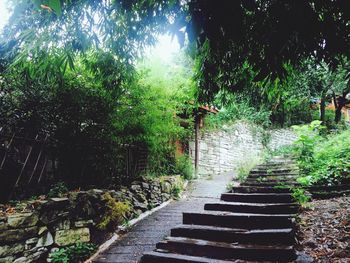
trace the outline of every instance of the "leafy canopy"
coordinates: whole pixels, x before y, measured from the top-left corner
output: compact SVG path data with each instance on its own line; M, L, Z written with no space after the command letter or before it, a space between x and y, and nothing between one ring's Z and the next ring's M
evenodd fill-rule
M349 56L350 44L348 36L350 32L350 3L346 0L241 0L234 1L228 0L219 1L193 0L182 1L178 0L165 1L107 0L103 1L91 0L72 1L68 0L21 0L16 2L14 15L5 33L9 46L18 48L10 50L21 50L21 55L34 57L40 54L42 50L50 50L58 46L64 48L65 52L60 56L63 64L69 63L77 52L83 52L94 46L112 53L122 63L128 67L144 46L154 42L154 35L166 29L172 31L183 44L187 38L196 48L198 85L201 89L201 99L206 100L210 99L222 89L233 91L243 87L239 77L244 62L252 66L256 73L255 80L285 76L285 64L297 65L306 58L312 56L318 61L324 61L333 68L338 64L340 55Z

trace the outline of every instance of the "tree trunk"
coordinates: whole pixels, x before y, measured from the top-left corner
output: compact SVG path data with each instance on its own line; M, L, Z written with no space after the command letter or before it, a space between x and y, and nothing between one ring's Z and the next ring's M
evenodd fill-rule
M325 99L323 98L321 98L320 105L320 120L323 124L325 121Z
M341 121L342 113L341 111L344 105L341 103L339 103L338 106L335 111L335 123L339 123Z
M350 101L346 99L346 97L347 93L344 93L342 97L341 95L338 99L338 101L336 105L335 118L335 122L338 123L341 121L342 113L341 111L344 106L350 102Z

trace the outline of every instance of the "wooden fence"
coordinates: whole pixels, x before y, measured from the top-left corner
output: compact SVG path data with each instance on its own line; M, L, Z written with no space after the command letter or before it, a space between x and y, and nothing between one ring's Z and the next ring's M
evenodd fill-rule
M9 200L14 197L21 197L36 193L39 189L43 189L58 178L57 173L57 167L59 164L53 153L55 147L47 134L38 134L32 137L23 135L19 133L5 134L0 131L0 201L4 201ZM119 175L124 179L133 178L147 167L147 148L133 145L124 146L124 161L123 174Z

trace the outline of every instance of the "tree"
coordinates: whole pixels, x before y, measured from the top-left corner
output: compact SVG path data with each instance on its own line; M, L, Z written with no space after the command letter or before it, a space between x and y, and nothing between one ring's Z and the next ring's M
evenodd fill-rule
M334 70L327 64L324 61L318 62L313 59L305 60L296 72L295 84L309 90L311 96L315 98L320 98L320 119L323 123L325 120L325 113L326 101L333 100L335 107L335 115L334 119L337 124L341 119L341 109L349 102L347 99L347 95L350 91L349 86L349 64L346 58L343 57L339 59L340 63Z
M324 61L333 68L337 66L340 55L349 56L349 40L348 36L350 32L350 2L345 0L324 0L320 1L308 0L248 0L234 1L226 0L219 3L213 1L193 0L188 3L191 18L187 23L187 32L191 32L198 44L200 53L199 62L201 72L198 76L204 97L209 98L220 89L237 90L239 85L234 76L240 69L244 63L248 62L258 74L255 79L260 80L270 76L273 80L277 77L282 78L286 76L285 63L296 66L306 58L314 57L316 61Z
M312 55L317 61L324 61L334 69L338 65L340 55L349 56L350 12L350 2L346 0L241 0L223 0L219 2L203 0L140 1L132 0L105 1L87 0L74 1L62 0L44 1L46 0L26 1L22 0L16 6L16 14L11 20L7 39L14 39L19 49L26 49L32 53L37 50L50 48L53 43L58 43L65 48L68 61L77 52L83 52L91 46L98 46L116 55L121 62L130 65L132 59L139 53L139 48L154 41L154 34L169 28L183 43L188 35L189 42L197 45L197 73L198 86L202 89L201 100L209 100L220 90L224 89L232 91L239 89L240 83L237 77L244 63L249 63L257 74L254 80L261 80L269 77L273 79L277 77L282 78L286 75L285 62L294 66Z

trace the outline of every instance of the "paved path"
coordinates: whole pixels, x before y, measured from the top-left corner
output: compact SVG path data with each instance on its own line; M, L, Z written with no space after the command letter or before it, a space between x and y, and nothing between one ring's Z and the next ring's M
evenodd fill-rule
M190 188L187 193L187 198L177 201L172 202L167 206L151 215L137 224L124 236L113 244L112 244L110 248L99 256L94 262L97 263L137 263L143 253L155 249L155 245L165 237L170 234L170 229L182 223L182 213L189 211L193 212L198 211L202 211L205 203L219 198L221 193L225 192L227 183L233 179L233 172L220 175L210 178L197 180L192 183Z

